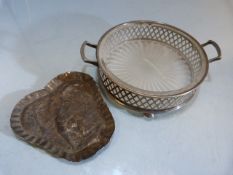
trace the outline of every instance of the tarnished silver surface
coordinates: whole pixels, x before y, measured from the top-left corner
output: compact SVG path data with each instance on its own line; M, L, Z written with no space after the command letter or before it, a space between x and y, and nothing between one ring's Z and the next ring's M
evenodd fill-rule
M32 93L23 98L15 107L11 116L11 126L16 135L25 141L48 152L54 156L64 158L73 161L79 161L87 158L91 156L108 143L114 131L114 121L110 112L103 100L101 96L94 80L87 74L76 72L69 72L58 76L49 82L44 89Z

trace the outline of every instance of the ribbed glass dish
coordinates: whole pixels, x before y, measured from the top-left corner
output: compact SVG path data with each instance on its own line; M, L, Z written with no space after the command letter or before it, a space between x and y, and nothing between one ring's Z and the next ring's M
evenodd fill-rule
M156 41L150 40L133 40L131 41L126 41L122 43L112 50L105 62L107 68L115 75L120 79L126 83L141 89L151 91L168 91L177 90L187 85L191 82L191 72L189 67L185 60L183 55L173 48L168 45Z

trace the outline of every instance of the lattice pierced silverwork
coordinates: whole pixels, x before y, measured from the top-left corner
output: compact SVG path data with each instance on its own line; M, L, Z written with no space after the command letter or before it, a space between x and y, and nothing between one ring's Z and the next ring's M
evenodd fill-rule
M189 94L180 96L174 96L162 98L146 96L137 94L123 88L119 86L115 83L109 78L100 70L100 76L102 80L103 84L108 92L109 93L115 98L122 103L130 107L138 108L142 110L156 110L160 111L161 110L170 109L181 105L192 97L195 91L191 91Z
M152 40L164 43L175 49L182 54L191 71L191 77L192 81L196 81L201 70L202 66L202 62L201 57L197 49L192 42L177 30L173 30L168 26L159 25L151 23L127 23L127 25L122 25L114 29L106 35L104 40L101 44L102 50L100 47L99 51L100 51L99 55L104 58L108 58L112 50L123 42L131 40ZM183 95L179 95L164 97L153 97L145 95L141 95L128 90L121 87L109 77L100 68L100 75L104 86L109 93L120 102L130 107L147 110L164 110L173 108L181 105L189 100L195 94L195 89Z

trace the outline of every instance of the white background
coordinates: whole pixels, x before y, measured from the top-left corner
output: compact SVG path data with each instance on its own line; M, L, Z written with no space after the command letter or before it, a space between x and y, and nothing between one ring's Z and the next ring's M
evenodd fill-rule
M101 175L137 175L141 174L160 175L233 175L233 0L218 0L143 0L135 1L129 0L105 1L73 0L0 0L0 7L0 175L24 175L28 174L37 175L62 175L66 174L73 175L81 174L86 175L90 174ZM96 70L94 66L84 64L81 60L79 50L81 43L85 40L95 43L105 31L116 24L135 19L141 19L154 20L174 25L186 31L192 35L201 43L211 39L215 41L222 47L223 59L210 65L208 76L201 86L197 97L190 106L178 112L160 115L157 119L152 120L136 117L131 114L108 103L110 109L115 119L116 129L110 144L93 157L80 163L74 163L52 157L40 150L32 147L23 142L16 139L9 125L11 112L16 102L29 93L42 88L47 82L58 74L67 71L83 71L96 77ZM216 56L214 49L207 49L209 57Z

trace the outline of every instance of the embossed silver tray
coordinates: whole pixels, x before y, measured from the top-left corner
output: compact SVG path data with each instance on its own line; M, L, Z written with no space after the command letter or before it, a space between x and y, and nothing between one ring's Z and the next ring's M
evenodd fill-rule
M152 116L157 112L173 110L181 107L191 99L206 76L208 71L209 63L221 59L221 51L217 43L211 40L203 44L201 44L189 34L184 31L173 26L152 21L132 21L115 26L106 32L100 39L97 45L85 41L81 48L81 55L83 60L88 63L98 66L99 73L101 78L101 82L108 93L116 102L133 110L142 112L147 116ZM96 49L96 53L97 61L92 61L86 57L84 51L86 45ZM204 49L205 45L211 45L217 50L217 57L209 59Z
M56 77L47 84L44 89L29 94L17 103L12 113L10 122L13 130L19 138L32 145L43 149L54 156L64 158L71 161L79 161L87 158L91 156L108 143L115 129L114 120L108 108L102 98L94 80L89 75L78 72L67 72Z

